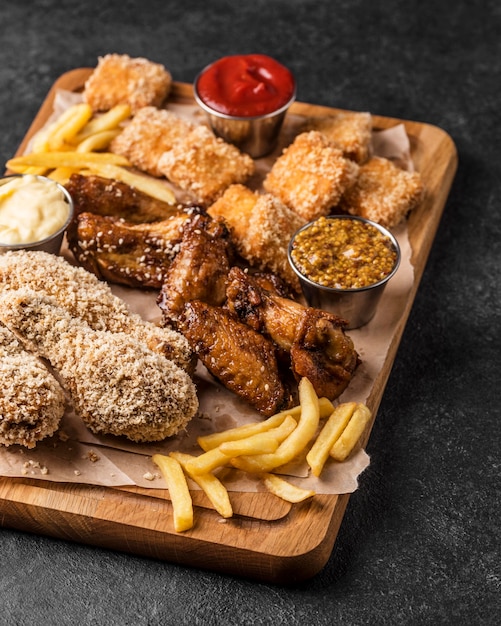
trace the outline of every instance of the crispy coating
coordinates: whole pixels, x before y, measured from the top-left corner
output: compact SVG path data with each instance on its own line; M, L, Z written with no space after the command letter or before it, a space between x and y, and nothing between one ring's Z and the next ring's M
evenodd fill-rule
M138 315L131 312L125 302L114 295L108 285L83 268L73 266L61 257L38 251L15 251L0 255L0 292L28 288L42 295L51 296L73 317L77 317L85 321L94 329L130 334L137 341L160 353L190 372L193 365L192 354L186 339L179 333L144 320Z
M265 190L279 198L283 203L307 221L329 213L332 207L336 206L343 194L355 181L359 167L355 162L345 158L340 150L334 146L318 131L310 131L299 134L277 159L265 179L263 185Z
M172 149L180 140L184 140L189 131L194 128L193 124L167 110L149 106L138 111L131 121L117 137L110 143L110 150L114 153L126 157L136 168L153 176L158 177L163 176L163 172L159 165L159 160L163 153Z
M286 206L277 198L270 194L259 194L240 184L229 186L221 197L208 208L208 213L214 217L222 217L229 226L238 253L252 266L260 270L274 272L298 293L300 289L299 282L288 261L287 250L289 242L295 231L305 223L304 219Z
M344 156L360 164L366 162L370 156L372 128L372 117L370 113L366 112L353 112L347 111L337 113L332 115L308 118L303 129L305 131L315 130L320 132L332 143L337 147L342 150Z
M254 163L250 156L241 152L234 146L217 137L205 125L196 125L182 140L178 142L161 156L158 165L161 172L173 183L183 190L192 194L196 201L200 202L206 206L217 199L230 184L237 183L244 183L254 172Z
M0 323L0 378L2 382L0 386L0 444L7 446L17 444L33 449L39 441L54 434L58 428L65 409L65 398L63 390L55 378L35 355L27 352L8 328Z
M424 186L420 174L403 170L387 159L380 157L374 157L361 167L356 183L345 192L340 204L340 209L347 213L370 219L386 227L391 228L403 221L408 213L420 203L424 194Z
M172 78L170 73L162 64L156 63L144 58L132 58L127 55L109 54L99 58L96 67L86 82L83 93L84 100L91 106L94 111L106 111L118 104L129 104L133 114L145 106L160 106L169 94L172 83Z
M74 409L91 431L97 434L122 435L136 442L158 441L175 434L186 425L198 410L198 401L194 384L187 373L165 357L150 350L128 334L93 329L81 319L73 317L53 299L26 289L6 292L0 301L0 318L22 341L25 346L47 359L57 373L69 395Z

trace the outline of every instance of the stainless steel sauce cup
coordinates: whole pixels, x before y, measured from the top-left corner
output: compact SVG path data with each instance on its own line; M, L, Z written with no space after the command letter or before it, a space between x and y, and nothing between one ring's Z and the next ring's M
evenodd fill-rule
M310 227L314 222L310 222L297 231L291 239L288 249L288 255L289 263L299 279L303 294L309 306L322 309L335 314L344 319L348 322L347 329L355 329L367 324L375 315L379 301L386 286L397 271L401 258L400 247L396 239L390 231L376 223L361 217L342 215L335 215L327 217L333 219L346 219L359 220L375 227L389 239L396 252L396 259L393 269L384 279L363 288L347 289L341 289L324 286L311 280L300 271L296 266L291 255L294 244L294 240L298 233Z

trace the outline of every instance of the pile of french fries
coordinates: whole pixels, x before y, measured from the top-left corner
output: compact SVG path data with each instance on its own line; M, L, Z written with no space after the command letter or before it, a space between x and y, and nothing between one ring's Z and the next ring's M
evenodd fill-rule
M198 438L197 441L203 452L197 456L172 451L169 455L155 454L152 459L165 479L172 503L174 529L178 532L189 530L194 524L193 505L187 479L193 480L205 493L216 511L224 518L231 518L233 513L228 491L216 475L219 468L230 467L249 472L261 478L268 491L289 502L297 503L316 495L314 491L297 486L273 472L291 461L296 460L306 453L306 461L313 475L319 478L329 457L341 463L349 456L360 439L371 418L371 411L363 403L347 402L334 406L327 398L318 398L310 381L303 377L299 384L299 405L260 422L256 422Z
M171 189L161 181L131 170L131 164L126 158L108 151L111 141L122 131L122 126L131 116L130 106L126 104L117 105L105 113L96 115L87 103L77 103L65 110L57 119L40 130L33 138L29 153L10 159L5 166L13 173L43 175L65 185L72 173L93 174L123 182L152 197L170 204L175 204L175 196Z

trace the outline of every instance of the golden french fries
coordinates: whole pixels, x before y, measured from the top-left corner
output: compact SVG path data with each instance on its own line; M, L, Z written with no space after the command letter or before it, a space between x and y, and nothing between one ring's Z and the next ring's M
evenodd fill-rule
M170 456L179 462L190 478L197 483L207 496L217 512L224 518L230 518L233 514L232 506L230 501L228 492L221 481L211 473L203 474L199 475L193 474L188 471L186 466L188 462L194 458L192 455L179 452L171 452Z
M156 179L131 171L112 163L97 163L88 167L89 172L103 177L118 180L152 197L169 204L175 204L176 200L175 196L171 189L165 185L163 181Z
M329 456L332 447L341 435L353 414L357 406L356 402L348 402L339 405L335 408L323 427L307 455L306 460L311 469L313 474L318 477L320 475L324 465Z
M318 398L310 381L306 378L302 378L299 383L299 395L301 411L297 426L287 438L281 443L276 452L268 454L260 454L232 459L232 465L239 469L253 473L269 472L291 461L301 453L315 435L320 419Z
M305 500L315 495L314 490L305 489L297 486L276 475L268 473L263 474L263 481L268 490L282 499L292 503L297 503Z
M130 166L129 162L125 157L111 153L95 152L97 153L78 153L74 151L53 151L55 152L37 153L33 153L13 158L7 161L7 167L14 172L23 173L25 168L32 166L53 169L61 167L66 167L78 169L89 168L96 165L102 165L107 164L123 166Z
M347 402L334 406L328 399L318 397L311 383L306 377L299 382L299 405L264 420L197 438L203 452L198 456L172 451L168 457L154 455L153 459L161 469L168 484L177 521L176 529L189 527L189 513L180 513L182 504L173 497L177 489L186 493L180 502L186 503L187 476L203 490L218 513L224 518L230 518L233 514L228 492L221 480L212 472L221 468L234 468L251 473L262 481L269 492L291 503L299 503L315 495L315 491L298 486L273 472L291 461L305 458L314 476L319 477L329 456L338 461L347 459L371 418L370 410L363 403ZM183 477L166 467L165 458L176 461ZM326 420L318 433L320 418ZM190 497L191 515L193 510Z
M106 130L90 135L79 143L76 147L75 152L92 152L106 149L114 138L122 131L117 129L115 130Z
M347 425L337 440L333 445L330 451L330 456L335 460L341 462L345 460L352 451L362 435L371 418L371 413L366 405L359 403L356 408Z
M182 532L192 528L194 521L192 500L184 473L181 464L175 459L171 457L159 454L154 454L152 458L153 462L158 466L167 484L173 508L173 513L174 529L178 532Z
M131 110L129 104L118 104L108 111L99 116L92 119L85 125L79 133L74 136L72 143L79 144L89 138L90 136L102 133L107 131L119 129L121 123L131 116Z
M201 436L197 438L197 443L204 451L208 451L217 447L226 442L236 441L257 434L261 433L278 426L283 422L288 414L286 411L275 415L261 422L256 422L237 427L220 432L213 433L209 435Z

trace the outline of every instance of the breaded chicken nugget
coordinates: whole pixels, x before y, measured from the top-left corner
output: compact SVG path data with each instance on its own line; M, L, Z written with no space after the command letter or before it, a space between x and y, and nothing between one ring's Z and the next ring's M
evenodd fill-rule
M360 167L358 178L354 185L346 191L339 205L341 210L347 213L370 219L386 227L391 228L403 221L408 213L420 203L424 194L424 186L419 172L409 172L401 169L388 159L381 157L373 157L365 164Z
M279 198L287 206L307 221L329 213L330 209L336 205L343 194L355 181L359 166L354 162L345 158L340 150L334 146L318 131L309 131L298 135L277 159L266 177L263 184L265 190Z
M110 144L110 150L116 154L126 157L135 167L153 176L160 177L164 175L159 166L159 159L164 152L171 150L178 141L185 138L194 125L169 111L149 106L140 110L126 127Z
M333 115L308 118L303 129L305 131L315 130L320 132L332 143L342 151L345 157L353 160L359 164L366 162L370 155L372 128L372 117L370 113L366 112L353 112L347 111L337 113Z
M52 435L58 428L65 409L65 398L63 390L55 378L36 356L26 351L8 328L0 324L0 401L0 444L7 446L16 444L31 448L35 447L37 442Z
M162 155L158 164L160 171L173 183L182 189L191 193L199 203L207 205L214 201L231 184L245 182L254 172L254 163L251 157L241 152L234 146L217 137L205 125L196 125L185 137Z
M122 435L135 442L159 441L182 430L198 410L198 401L194 384L188 374L171 361L150 350L128 334L94 330L85 321L73 317L53 299L26 289L6 292L0 300L0 320L20 338L24 345L49 361L61 380L70 397L74 409L93 433Z
M144 58L132 58L127 55L108 54L103 57L99 57L97 65L85 84L83 94L84 100L91 106L94 111L106 111L118 104L129 104L133 113L148 105L160 106L169 94L172 83L172 78L170 73L162 64L156 63Z
M5 293L9 290L28 288L42 295L53 297L71 316L80 318L90 325L93 329L127 333L151 349L160 353L188 371L192 369L193 357L187 341L181 334L167 328L160 328L156 324L144 320L138 315L131 312L125 302L113 294L108 284L99 280L96 276L82 268L71 265L64 258L40 251L15 251L0 255L0 292Z
M287 256L288 244L294 232L304 224L304 220L271 194L259 194L240 184L229 186L221 197L207 210L212 217L222 216L229 227L238 253L257 269L274 272L296 291L299 292L300 288L297 277L291 268Z

